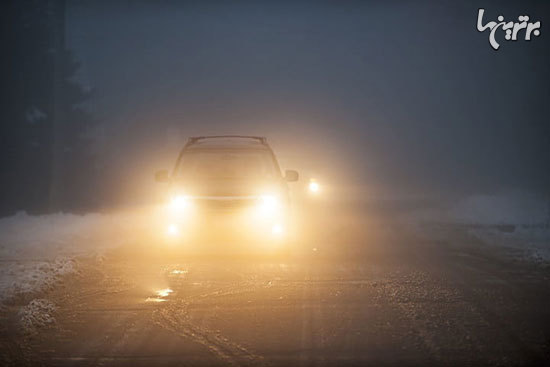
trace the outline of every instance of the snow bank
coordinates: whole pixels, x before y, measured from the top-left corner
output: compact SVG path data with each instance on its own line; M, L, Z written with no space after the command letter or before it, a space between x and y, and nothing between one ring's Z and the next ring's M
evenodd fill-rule
M496 227L474 227L468 229L468 233L481 240L487 244L500 246L513 252L520 257L537 262L544 263L550 262L550 227L542 225L538 226L519 225L513 227L513 230L508 230L504 231Z
M34 299L26 306L21 308L18 314L20 325L23 331L28 334L33 334L40 328L55 323L54 313L57 307L50 301L46 299Z
M40 294L52 289L55 285L61 281L64 276L74 273L77 269L77 265L75 260L68 258L61 258L54 261L29 261L5 262L0 271L0 303L19 304L26 303L36 295Z
M423 210L408 214L406 218L409 223L426 228L425 225L435 224L457 228L462 228L470 234L487 244L511 250L518 256L522 256L531 260L546 262L550 261L550 199L522 192L506 192L493 195L481 195L471 196L461 200L435 208L427 208Z
M516 192L506 194L487 196L473 196L457 204L449 210L448 217L451 221L470 225L467 232L487 244L507 249L519 257L538 262L550 262L550 204L549 199Z
M135 231L138 214L134 213L104 214L93 214L79 215L62 213L34 216L29 215L23 211L13 216L0 219L0 259L7 259L12 258L16 259L37 258L55 259L61 255L68 256L80 255L88 253L93 253L119 245L131 239Z
M21 212L11 217L0 219L0 285L0 304L23 305L37 297L41 297L55 286L67 276L77 271L78 263L75 259L80 256L96 256L106 250L134 240L141 235L136 229L144 227L142 222L148 219L142 210L124 213L79 215L62 213L34 216ZM25 327L43 322L38 318L34 318L25 313L24 321ZM29 303L28 313L37 312L43 308L43 302L35 303Z

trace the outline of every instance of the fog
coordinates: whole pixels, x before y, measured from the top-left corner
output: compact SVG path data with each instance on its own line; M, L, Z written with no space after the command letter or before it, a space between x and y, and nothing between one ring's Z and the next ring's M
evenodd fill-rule
M418 198L448 198L516 192L549 195L550 181L549 67L548 35L544 31L531 41L505 42L499 33L502 48L495 52L489 45L488 34L476 31L477 8L485 5L487 20L502 14L508 19L516 19L521 12L537 14L543 24L550 20L547 3L469 2L408 3L402 2L367 3L237 2L225 3L175 2L73 1L64 4L64 43L79 64L72 79L91 95L79 105L92 116L94 122L88 130L93 156L86 169L93 169L98 182L90 194L100 206L144 200L150 195L154 170L173 166L177 153L189 136L227 133L267 136L284 168L297 168L305 179L313 176L353 197Z
M2 52L0 101L0 365L204 366L459 365L550 365L550 43L550 1L447 1L348 1L6 0L0 2ZM190 136L241 135L266 137L278 160L278 166L263 139L193 139L180 155ZM503 28L526 23L517 40Z

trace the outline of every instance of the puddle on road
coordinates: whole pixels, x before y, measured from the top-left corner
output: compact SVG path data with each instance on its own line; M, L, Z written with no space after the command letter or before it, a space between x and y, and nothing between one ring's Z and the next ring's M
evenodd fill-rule
M169 296L172 292L173 294L173 290L169 288L164 288L166 289L163 289L156 291L156 294L160 297L164 297L162 298Z
M172 273L170 274L175 275L184 275L188 273L188 270L182 270L176 269L170 272Z
M167 301L167 297L172 293L173 293L173 290L169 288L166 288L155 291L156 297L148 297L145 302L163 302Z
M190 271L186 268L182 268L176 267L177 268L171 267L166 268L168 269L164 269L165 275L170 278L182 279L186 278L189 272Z
M168 300L161 298L149 297L144 301L149 302L154 302L158 303L162 302L166 302Z

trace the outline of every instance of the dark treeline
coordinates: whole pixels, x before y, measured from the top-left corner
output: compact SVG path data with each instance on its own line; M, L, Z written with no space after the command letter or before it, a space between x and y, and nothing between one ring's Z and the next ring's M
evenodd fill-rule
M80 65L65 46L65 4L63 0L34 1L30 0L4 0L1 5L2 21L2 96L0 146L0 216L9 215L20 210L36 213L59 211L78 211L92 205L90 191L94 186L95 174L93 158L90 152L89 130L93 122L91 115L81 106L89 97L90 92L85 90L73 79Z

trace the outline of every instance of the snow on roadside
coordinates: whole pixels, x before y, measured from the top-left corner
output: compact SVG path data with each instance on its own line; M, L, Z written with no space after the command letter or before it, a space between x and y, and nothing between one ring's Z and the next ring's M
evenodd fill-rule
M20 304L26 302L34 296L45 292L52 289L62 278L75 272L77 268L77 264L75 260L70 258L60 258L54 261L33 261L27 262L21 261L10 263L5 263L0 270L0 302L4 304Z
M20 326L25 334L32 334L36 333L38 329L55 323L55 319L54 314L56 307L54 303L46 299L34 299L27 305L21 308L18 313Z
M500 246L500 247L520 253L519 255L525 259L541 263L546 263L550 262L550 227L541 225L537 226L520 225L518 226L509 226L510 229L504 230L498 226L489 226L485 227L481 226L468 229L468 233L487 244Z
M472 196L457 204L449 210L448 216L456 222L469 224L468 233L490 245L497 246L507 249L528 260L539 262L550 262L550 228L548 224L550 212L550 204L546 198L515 192L506 194L487 196Z
M416 226L435 225L458 228L462 228L485 244L511 250L514 254L530 261L541 262L550 262L550 203L547 198L520 192L504 192L493 195L479 195L471 196L450 204L435 208L428 208L408 214L406 220Z
M91 243L85 239L92 234L94 229L101 225L102 216L95 214L81 216L69 214L57 214L34 216L21 212L15 215L0 220L0 260L3 264L0 270L0 302L5 303L18 303L27 301L35 294L40 294L52 288L61 278L74 272L76 268L75 255L89 252Z
M77 268L77 262L70 258L60 258L54 261L31 261L5 262L0 271L0 303L3 308L8 305L26 305L19 309L17 316L20 327L25 334L34 334L39 328L56 323L55 322L54 314L55 308L52 302L46 299L41 298L35 299L35 297L39 297L51 290L57 285L62 282L64 277L76 272Z
M139 216L134 213L103 214L93 213L81 215L62 213L43 215L29 215L24 212L20 212L13 216L0 219L0 259L54 259L60 256L71 256L95 253L116 246L129 239L133 233Z
M10 305L21 306L18 315L22 329L29 334L41 327L55 322L54 316L55 308L52 302L44 298L47 292L63 281L65 277L77 272L78 265L77 256L100 256L104 251L136 238L140 234L135 231L147 219L142 212L107 214L92 214L80 215L61 213L35 216L20 212L13 216L0 219L0 293L0 306L5 307Z

